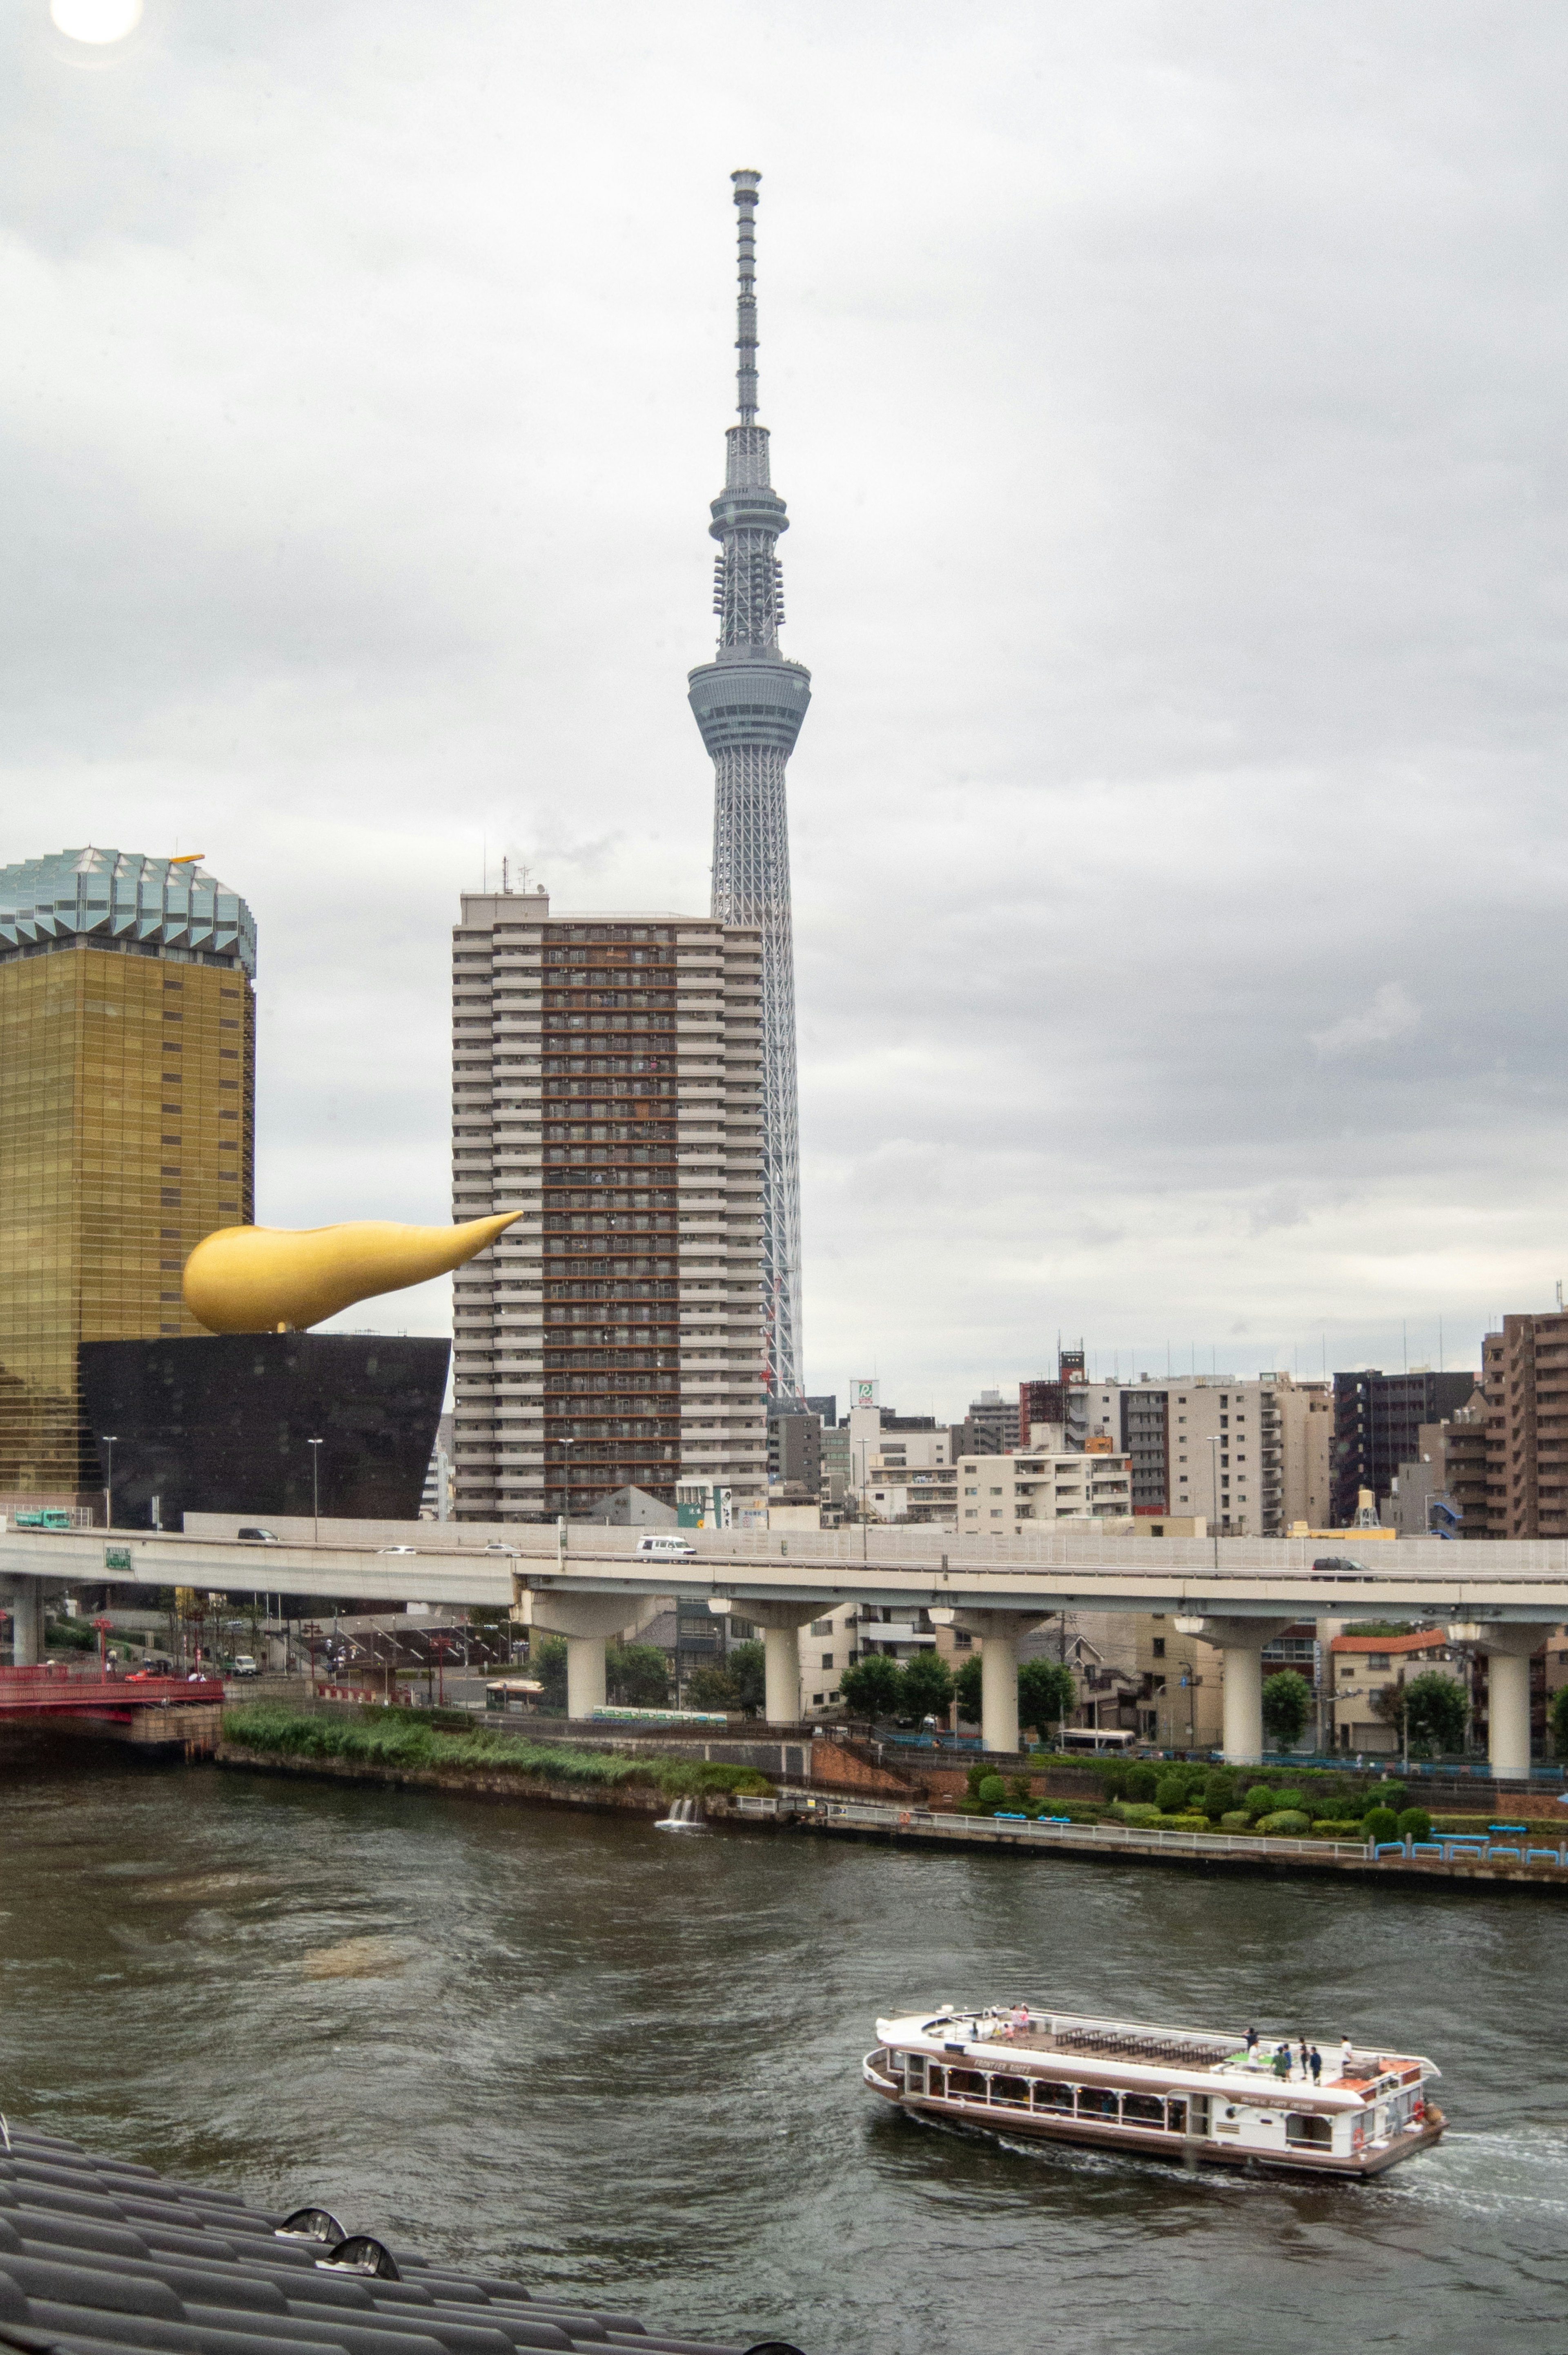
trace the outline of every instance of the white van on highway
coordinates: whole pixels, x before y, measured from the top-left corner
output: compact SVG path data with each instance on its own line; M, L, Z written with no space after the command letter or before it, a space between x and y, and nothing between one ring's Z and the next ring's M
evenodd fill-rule
M674 1532L663 1532L656 1534L645 1534L640 1537L634 1550L637 1556L670 1559L695 1559L695 1550L685 1538Z

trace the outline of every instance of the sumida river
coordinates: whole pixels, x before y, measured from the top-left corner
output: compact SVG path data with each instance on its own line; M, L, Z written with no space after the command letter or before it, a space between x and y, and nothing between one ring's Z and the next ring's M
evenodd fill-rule
M1344 2348L1559 2351L1568 2338L1568 1901L1199 1876L1119 1865L898 1853L800 1835L657 1836L645 1822L248 1775L58 1762L0 1765L0 2107L28 2122L281 2208L325 2202L348 2224L475 2266L609 2299L663 2328L736 2342L779 2334L815 2355L1004 2355L1036 2348L1166 2355L1335 2355ZM1391 2041L1436 2057L1451 2132L1438 2149L1367 2187L1326 2188L982 2142L886 2113L858 2080L878 2010L1002 1997L1175 2021Z

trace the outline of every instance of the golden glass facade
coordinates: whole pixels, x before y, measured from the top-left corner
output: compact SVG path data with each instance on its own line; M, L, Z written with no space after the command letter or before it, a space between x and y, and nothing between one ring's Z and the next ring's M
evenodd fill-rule
M198 1335L203 1330L181 1304L182 1264L196 1243L217 1227L253 1222L254 997L249 975L238 960L63 941L0 957L0 1493L79 1492L96 1483L96 1435L81 1429L76 1358L78 1341Z

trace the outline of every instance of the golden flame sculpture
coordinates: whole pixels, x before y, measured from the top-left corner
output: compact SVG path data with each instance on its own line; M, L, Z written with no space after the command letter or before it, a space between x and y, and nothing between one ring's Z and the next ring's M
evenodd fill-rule
M522 1215L515 1211L443 1227L421 1227L385 1221L352 1222L303 1231L251 1226L219 1229L197 1244L185 1263L183 1279L184 1303L196 1319L213 1333L303 1330L357 1302L426 1281L468 1262Z

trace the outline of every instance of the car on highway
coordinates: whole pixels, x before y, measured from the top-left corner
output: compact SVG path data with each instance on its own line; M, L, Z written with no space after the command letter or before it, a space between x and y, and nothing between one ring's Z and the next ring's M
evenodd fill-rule
M488 1541L484 1549L487 1553L495 1554L512 1558L520 1558L522 1550L502 1541Z
M236 1533L238 1541L273 1545L281 1542L276 1534L267 1528L257 1526L239 1527Z
M1330 1556L1314 1559L1309 1576L1319 1580L1334 1579L1370 1582L1372 1575L1365 1564L1346 1557Z
M639 1538L634 1551L637 1556L683 1560L694 1558L695 1550L686 1539L673 1532L647 1533Z
M380 1555L415 1555L418 1549L405 1545L390 1545L376 1550Z

